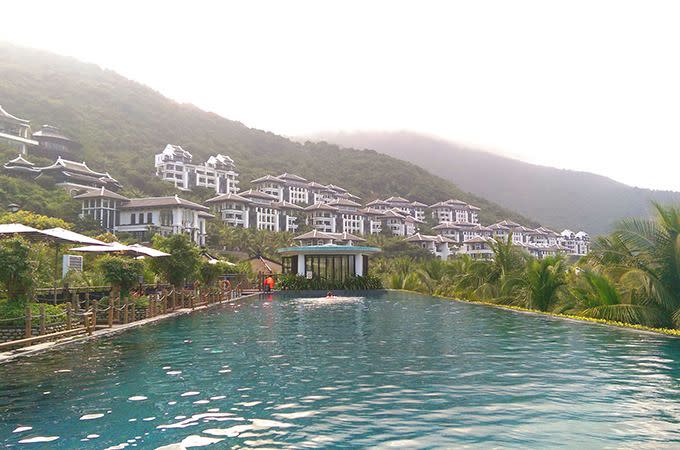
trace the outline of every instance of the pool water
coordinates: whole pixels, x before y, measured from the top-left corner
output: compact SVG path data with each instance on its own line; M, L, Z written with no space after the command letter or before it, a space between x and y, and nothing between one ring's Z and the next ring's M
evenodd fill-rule
M72 346L0 366L0 438L5 447L23 442L27 448L154 448L176 444L188 447L212 444L211 448L252 447L482 447L680 447L680 340L620 329L523 314L413 294L388 292L364 297L325 299L277 295L243 301L133 330L115 337Z

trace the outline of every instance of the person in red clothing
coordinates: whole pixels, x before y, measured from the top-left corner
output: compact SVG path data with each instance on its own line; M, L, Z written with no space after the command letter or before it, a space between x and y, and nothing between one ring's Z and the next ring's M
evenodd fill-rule
M275 285L275 281L271 274L264 280L264 288L265 292L270 292L274 289Z

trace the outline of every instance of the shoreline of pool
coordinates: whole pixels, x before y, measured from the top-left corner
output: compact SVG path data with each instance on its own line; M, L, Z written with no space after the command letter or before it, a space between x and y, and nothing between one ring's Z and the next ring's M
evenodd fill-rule
M162 315L140 320L126 324L117 325L112 328L103 328L93 331L91 335L79 335L19 348L0 353L0 365L12 362L23 357L33 356L69 345L81 343L92 340L109 337L136 328L189 314L196 311L200 311L222 305L232 304L239 300L250 299L264 294L261 291L256 293L248 294L218 303L213 303L197 307L193 309L189 308L184 308Z

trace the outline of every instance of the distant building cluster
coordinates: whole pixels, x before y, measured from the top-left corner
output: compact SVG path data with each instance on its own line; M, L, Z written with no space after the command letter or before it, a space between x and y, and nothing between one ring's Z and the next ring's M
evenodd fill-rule
M234 161L228 156L221 154L211 156L201 164L193 164L193 155L178 145L169 144L154 157L155 175L183 192L203 187L215 191L215 196L205 201L206 207L176 196L162 197L128 198L120 194L121 184L106 172L93 171L85 163L65 159L63 155L71 155L81 146L52 126L46 125L32 134L29 121L13 116L0 107L0 138L17 147L18 156L4 164L5 171L34 178L49 177L81 203L82 215L89 217L107 231L130 233L145 241L154 233L166 234L187 233L199 245L206 245L206 219L216 218L228 226L294 233L307 231L294 239L306 245L344 244L349 245L365 240L362 236L380 234L403 237L407 242L425 249L443 260L457 254L466 254L475 259L493 258L492 239L506 240L510 235L514 245L539 258L559 254L582 256L588 254L590 239L586 232L566 230L559 233L543 227L533 229L508 220L486 226L479 223L480 208L462 201L453 199L427 204L397 196L375 200L362 204L359 197L336 185L318 183L290 173L263 176L250 181L251 189L241 191ZM29 152L56 158L54 163L44 167L37 167L27 159ZM423 234L423 228L432 229L431 234Z

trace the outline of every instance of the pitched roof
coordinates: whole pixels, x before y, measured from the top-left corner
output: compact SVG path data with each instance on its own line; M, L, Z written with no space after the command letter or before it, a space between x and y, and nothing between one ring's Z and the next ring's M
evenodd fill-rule
M107 198L125 201L129 201L130 199L121 195L106 189L102 186L100 189L92 189L82 194L77 195L72 198L77 199L100 198Z
M163 151L163 153L169 152L172 153L173 157L180 157L185 158L191 160L193 157L191 153L186 150L184 150L181 146L173 144L167 144Z
M103 178L112 179L108 173L97 172L92 170L87 166L85 162L77 162L65 159L64 160L60 155L57 160L52 164L48 166L40 168L41 171L56 169L67 170L72 172L76 172L92 176L103 177Z
M328 184L326 187L336 192L344 193L348 192L347 190L343 188L332 184Z
M310 188L317 189L326 189L326 186L316 182L312 181L308 183L308 187Z
M279 174L276 178L283 180L287 180L305 183L308 181L306 179L300 176L294 174L288 173Z
M4 165L6 166L12 164L10 165L17 166L34 166L34 164L24 159L22 155L18 155L17 157L9 161Z
M349 199L345 198L339 198L334 200L333 200L327 204L329 204L335 206L344 206L357 207L361 207L362 205Z
M463 242L466 243L489 243L490 239L480 236L475 236Z
M199 211L198 216L202 218L207 218L207 219L216 217L214 215L204 211Z
M304 208L307 211L322 210L335 211L339 210L336 207L325 203L319 202L318 202Z
M245 203L249 203L251 201L235 193L226 193L212 198L205 201L205 203L213 203L223 201L233 201Z
M246 191L244 191L239 193L240 196L246 198L250 197L268 200L274 201L278 201L278 197L256 190L250 189Z
M313 230L298 236L294 237L293 240L300 240L317 239L321 239L334 240L337 238L329 233L325 233L315 229Z
M180 198L176 195L174 196L137 198L131 199L120 207L123 209L152 208L155 207L181 207L201 211L209 211L209 208L187 200Z
M345 231L346 232L338 233L325 233L332 236L335 240L352 241L363 242L367 240L363 238L352 234Z
M367 215L381 216L385 213L383 212L385 211L376 209L374 208L366 207L361 209L357 212Z
M390 204L385 201L380 199L376 199L366 204L366 207L377 206L375 205L390 206L388 205Z
M419 207L424 208L428 206L428 205L425 204L417 201L414 201L410 203L410 206L415 207Z
M275 176L269 175L265 175L265 176L252 180L251 179L251 183L272 182L280 183L281 184L285 184L285 181Z
M410 201L402 197L397 196L393 196L386 199L385 200L386 203L410 203Z
M272 202L272 206L276 208L283 209L289 209L304 210L304 207L301 206L287 201L275 201L277 202Z
M410 236L404 239L405 241L412 242L423 242L427 241L441 243L457 243L451 239L444 236L438 235L427 235L419 233L415 234Z

